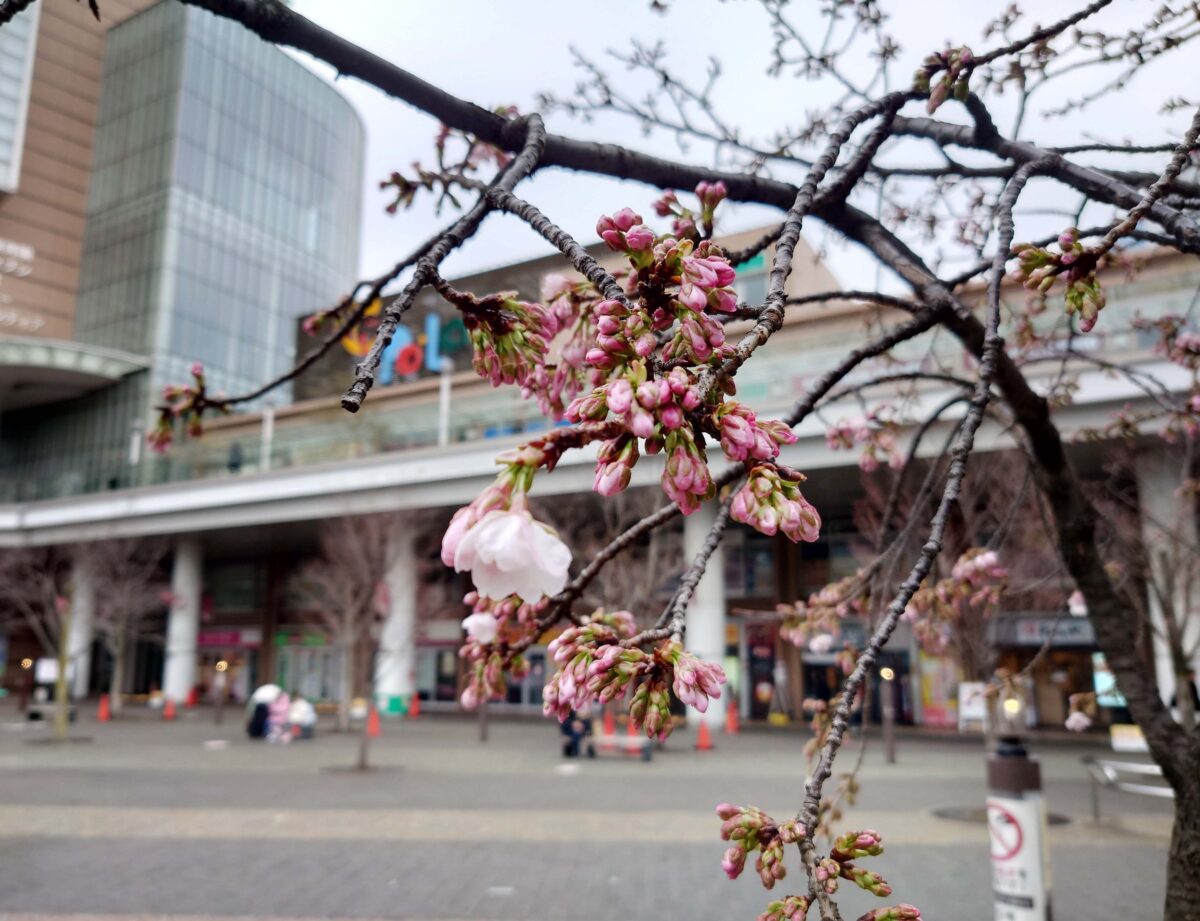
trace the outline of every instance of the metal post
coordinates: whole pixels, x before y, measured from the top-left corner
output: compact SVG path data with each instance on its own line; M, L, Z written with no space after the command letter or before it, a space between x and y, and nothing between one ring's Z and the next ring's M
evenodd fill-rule
M441 356L439 387L439 400L437 446L442 447L449 445L450 415L451 389L451 380L454 369L453 363L447 356Z
M883 730L885 749L885 758L887 765L896 763L895 738L895 701L894 670L889 667L883 667L880 672L882 681L880 686Z
M1011 696L1002 701L1001 732L995 753L989 756L987 764L988 789L987 816L990 839L995 921L1051 921L1048 863L1045 838L1046 818L1039 763L1029 757L1018 734L1023 709L1019 697Z
M479 739L481 743L487 742L489 729L488 722L488 702L486 698L480 702L478 709L478 717Z

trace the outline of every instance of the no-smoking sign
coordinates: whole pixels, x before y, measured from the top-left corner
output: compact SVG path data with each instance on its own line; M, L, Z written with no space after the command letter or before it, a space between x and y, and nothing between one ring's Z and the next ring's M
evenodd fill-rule
M1012 811L993 801L987 807L987 821L991 844L991 856L993 861L1004 861L1012 859L1018 855L1024 842L1025 836L1019 821Z
M1046 921L1048 880L1044 860L1042 836L1043 832L1042 801L1039 796L1027 794L1021 797L990 796L987 803L987 824L989 833L995 913L994 921Z

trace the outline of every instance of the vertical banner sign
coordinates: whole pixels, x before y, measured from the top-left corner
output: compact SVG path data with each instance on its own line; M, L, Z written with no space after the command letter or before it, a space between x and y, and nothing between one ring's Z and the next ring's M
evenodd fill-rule
M1049 907L1048 892L1050 884L1045 852L1045 807L1040 792L1026 791L1014 796L992 793L987 800L987 821L990 840L995 921L1049 921Z

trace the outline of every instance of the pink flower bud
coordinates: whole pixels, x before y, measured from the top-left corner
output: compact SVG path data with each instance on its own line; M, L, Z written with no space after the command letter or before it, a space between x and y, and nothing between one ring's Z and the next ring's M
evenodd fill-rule
M660 413L660 420L665 428L672 431L678 429L682 426L684 419L683 411L679 406L672 404L662 409Z
M606 400L609 410L618 415L623 415L629 411L633 397L633 390L628 380L621 378L610 383L607 389Z

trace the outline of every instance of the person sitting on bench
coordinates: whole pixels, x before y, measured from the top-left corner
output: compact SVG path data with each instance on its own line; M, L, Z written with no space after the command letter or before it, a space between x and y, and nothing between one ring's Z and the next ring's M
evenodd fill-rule
M565 739L563 745L563 757L579 757L582 739L592 736L592 719L589 711L572 711L561 725L561 732ZM587 757L595 757L594 746L589 742L587 746Z

